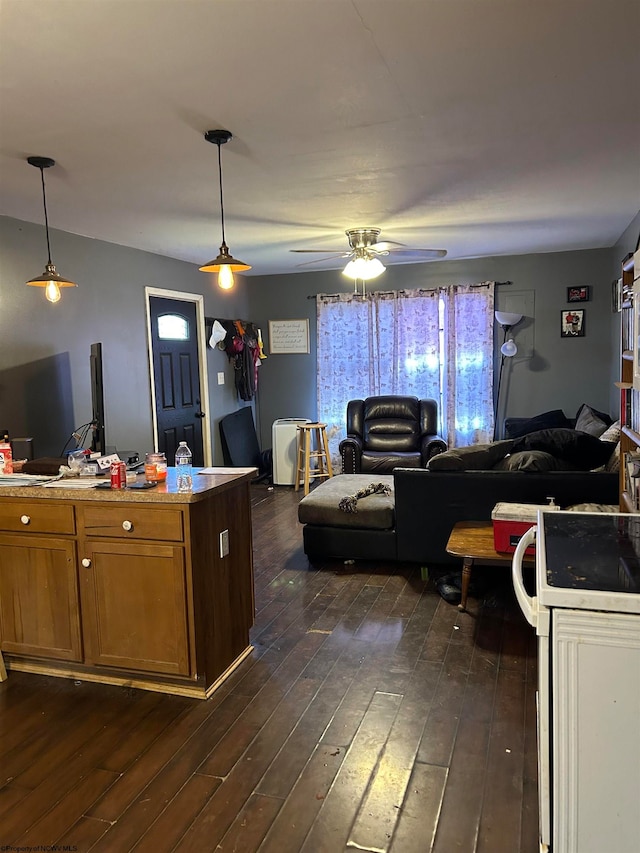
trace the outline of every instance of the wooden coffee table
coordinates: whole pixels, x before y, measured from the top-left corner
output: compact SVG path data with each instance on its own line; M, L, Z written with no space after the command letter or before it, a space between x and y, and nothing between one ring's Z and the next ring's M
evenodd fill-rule
M450 535L446 548L447 553L463 558L461 601L457 609L465 611L472 568L474 564L482 564L487 565L505 563L511 563L514 554L496 552L494 545L493 523L485 521L462 521L455 524ZM526 555L523 561L524 565L535 565L535 556Z

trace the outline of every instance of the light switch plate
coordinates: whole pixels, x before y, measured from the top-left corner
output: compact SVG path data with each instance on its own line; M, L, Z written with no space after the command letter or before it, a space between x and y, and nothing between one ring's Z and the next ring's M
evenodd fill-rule
M218 371L217 376L218 385L224 385L225 381L224 372L219 372Z

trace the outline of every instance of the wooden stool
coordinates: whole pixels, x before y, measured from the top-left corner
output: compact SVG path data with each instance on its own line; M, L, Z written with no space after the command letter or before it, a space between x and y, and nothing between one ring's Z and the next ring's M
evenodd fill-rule
M298 437L297 448L297 464L295 490L299 489L301 477L304 482L304 494L308 495L310 479L319 478L328 478L333 476L326 433L326 423L304 423L297 426ZM315 434L315 450L312 449L314 432ZM316 465L311 466L311 459L316 461Z

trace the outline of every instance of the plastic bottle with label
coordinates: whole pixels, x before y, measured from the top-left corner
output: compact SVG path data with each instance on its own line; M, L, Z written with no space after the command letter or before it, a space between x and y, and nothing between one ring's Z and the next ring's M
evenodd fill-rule
M178 492L190 492L192 489L192 454L185 441L181 441L176 451L175 457L176 479L177 488Z

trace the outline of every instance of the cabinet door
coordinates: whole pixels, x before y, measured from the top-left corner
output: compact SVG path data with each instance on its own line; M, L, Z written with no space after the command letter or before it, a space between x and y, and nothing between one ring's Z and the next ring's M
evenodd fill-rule
M82 654L76 562L74 541L41 537L0 535L0 629L1 647L4 652L72 661L82 661Z
M108 542L86 539L79 543L81 600L83 611L83 628L86 663L167 674L185 675L189 673L189 658L184 556L181 546Z

